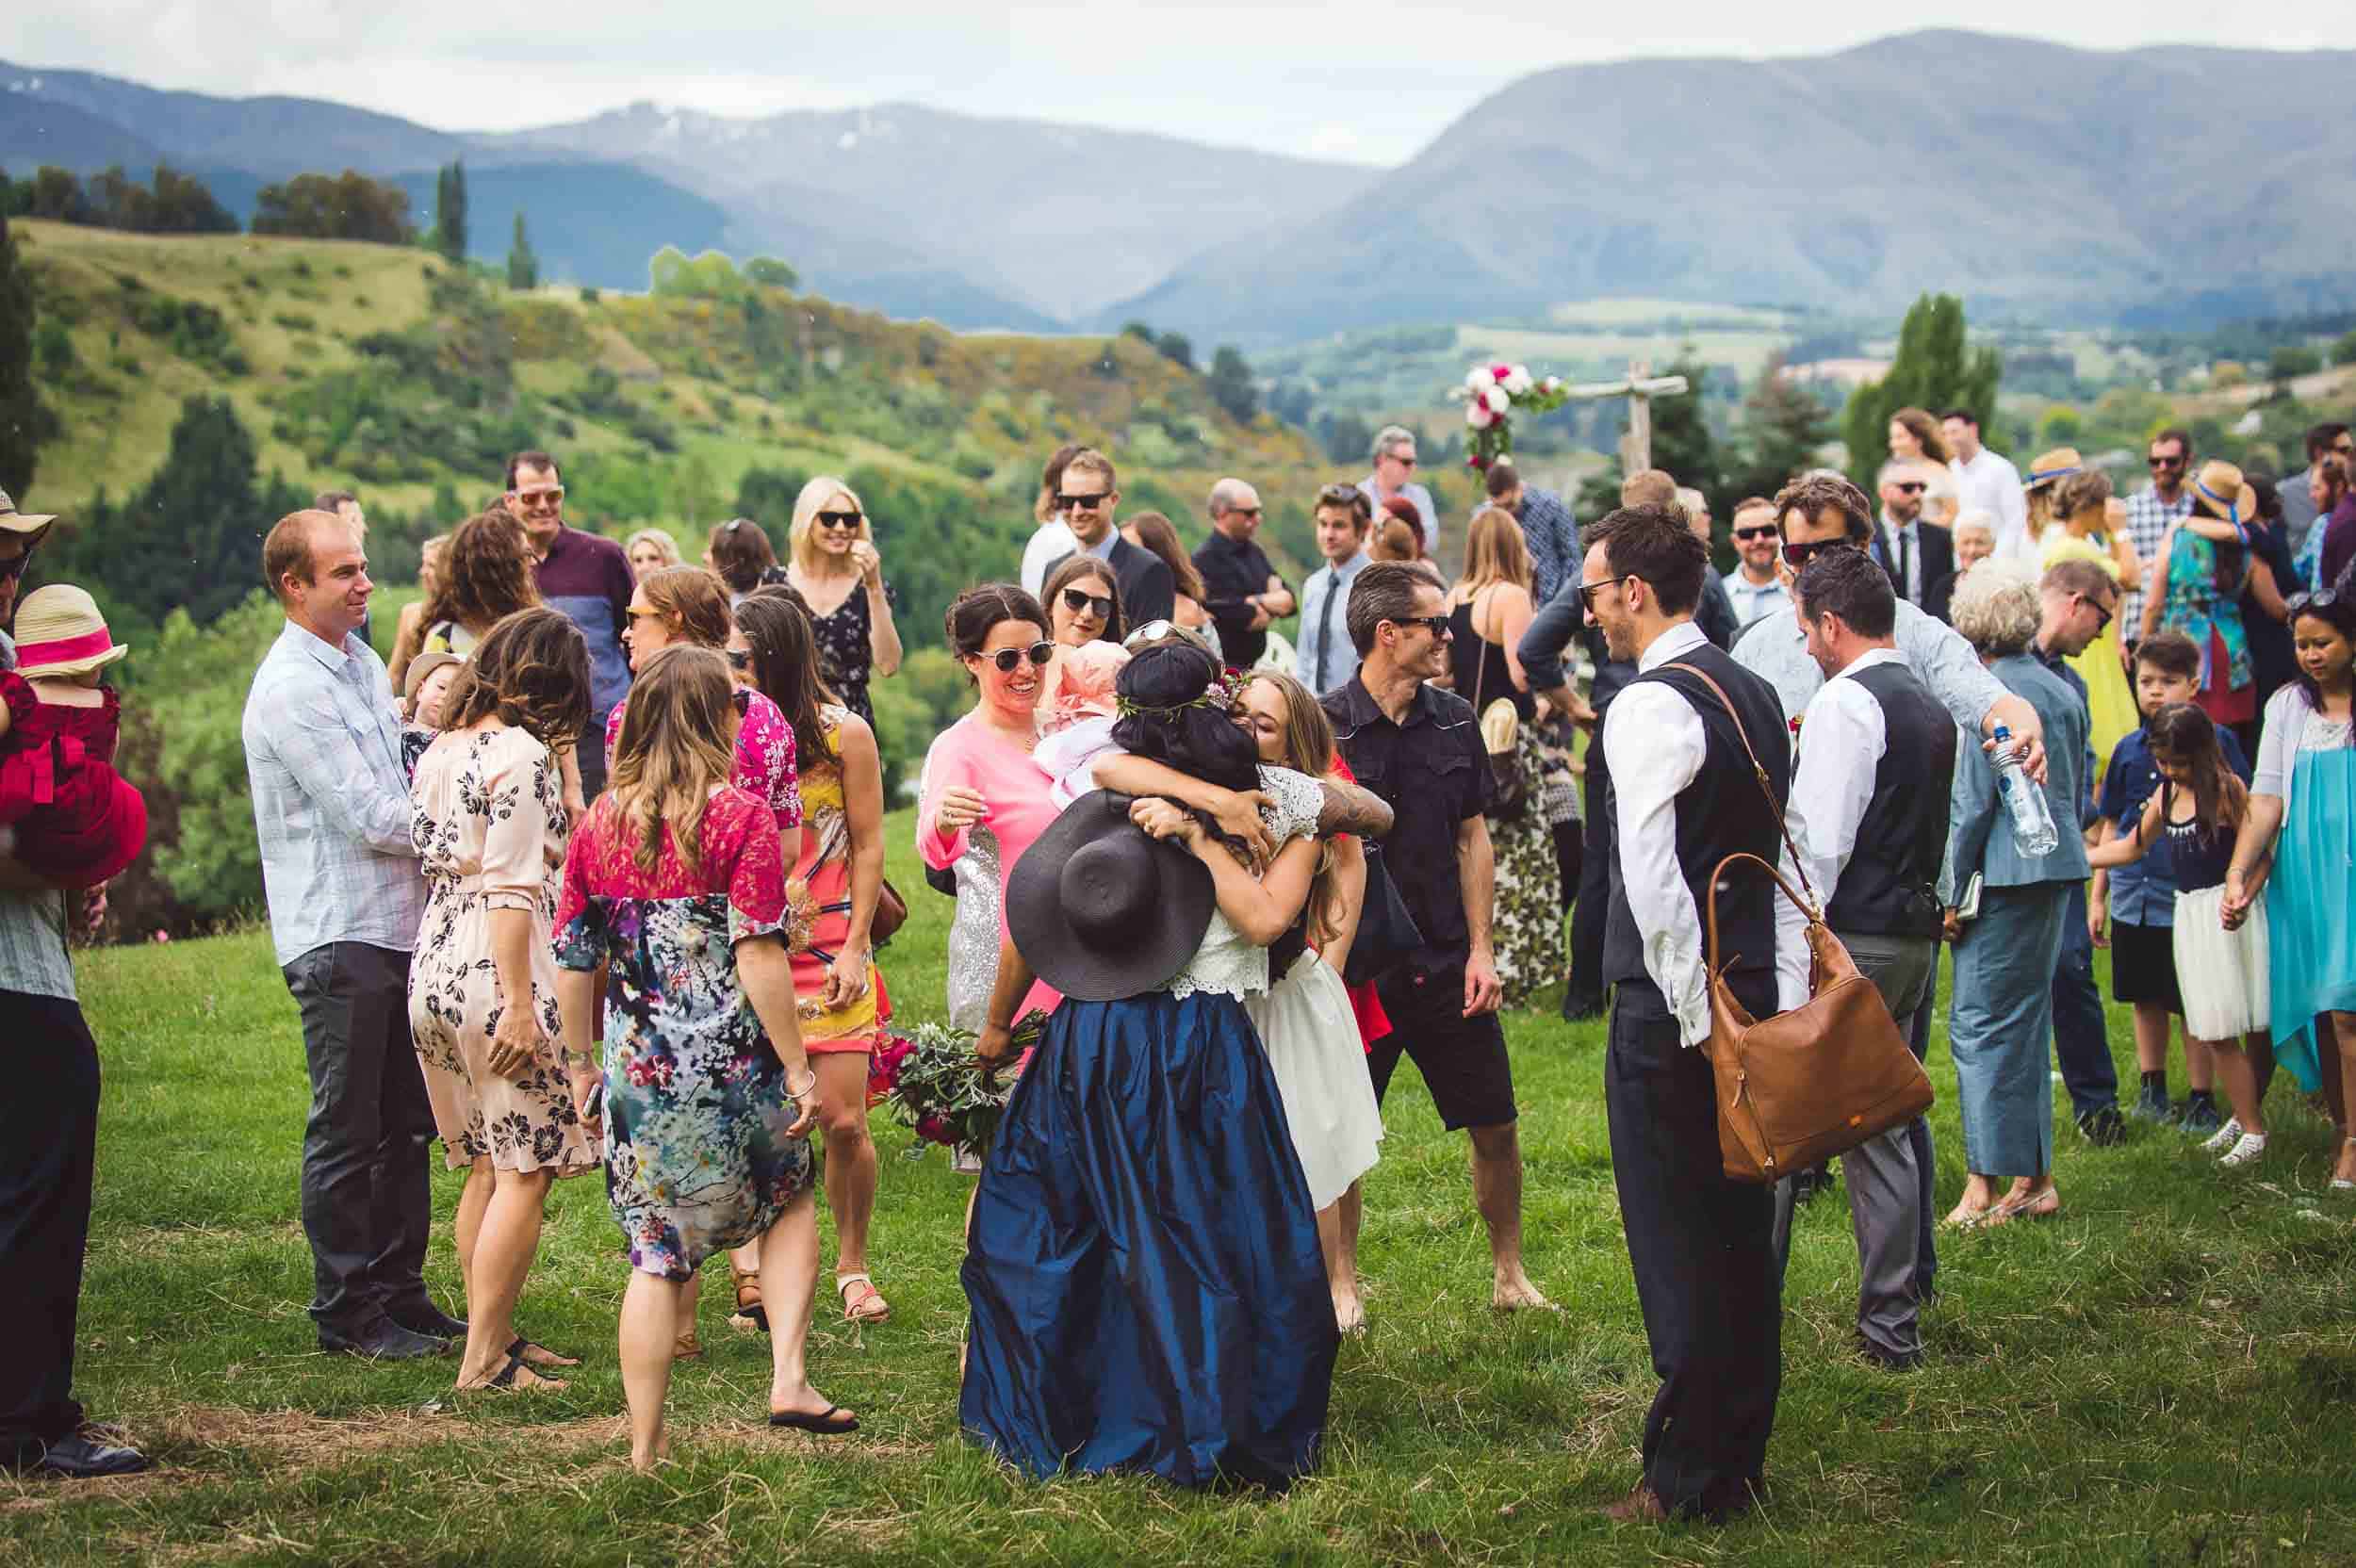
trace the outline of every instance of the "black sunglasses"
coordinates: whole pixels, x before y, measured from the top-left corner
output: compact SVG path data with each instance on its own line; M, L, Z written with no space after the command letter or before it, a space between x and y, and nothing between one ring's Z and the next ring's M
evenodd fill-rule
M1417 460L1414 455L1385 454L1392 460L1410 469L1415 469L1418 465Z
M1780 531L1773 525L1733 529L1733 537L1740 541L1751 541L1762 537L1775 537Z
M1111 495L1110 491L1083 495L1076 495L1059 492L1055 498L1057 509L1066 511L1078 510L1090 511L1106 502Z
M1436 638L1448 638L1450 629L1450 617L1445 613L1422 617L1404 617L1393 620L1390 624L1404 629L1421 626Z
M732 668L740 672L747 672L752 668L753 655L749 649L726 649L726 656Z
M1616 586L1627 580L1627 577L1621 577L1592 582L1581 582L1576 585L1583 609L1592 612L1594 605L1594 596L1605 588Z
M815 514L814 520L819 526L839 530L854 530L860 524L862 514L857 511L821 511Z
M1049 641L1040 641L1032 645L1026 649L1004 648L987 656L1001 673L1013 673L1027 654L1029 662L1035 666L1042 666L1051 661L1054 656L1055 645Z
M28 566L34 551L29 547L11 560L0 562L0 581L12 580L21 577Z
M2099 638L2108 629L2114 618L2115 612L2112 608L2102 604L2083 594L2075 596L2098 615L2098 626L2095 635Z
M2186 460L2181 456L2154 456L2148 457L2148 466L2154 468L2167 467L2183 467Z
M1897 482L1893 487L1904 494L1921 494L1928 488L1925 481Z
M1110 597L1089 595L1078 587L1067 586L1061 593L1062 600L1067 609L1074 612L1092 612L1100 620L1109 622L1113 614L1114 603Z
M1808 542L1785 541L1779 548L1784 564L1797 570L1815 556L1829 549L1857 547L1845 537Z
M1259 517L1263 514L1263 508L1256 506L1231 506L1226 509L1227 513L1231 514Z

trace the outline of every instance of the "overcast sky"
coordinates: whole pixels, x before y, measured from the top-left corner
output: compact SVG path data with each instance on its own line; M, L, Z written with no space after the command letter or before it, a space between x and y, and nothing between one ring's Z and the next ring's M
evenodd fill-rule
M1790 55L1833 50L1912 26L1893 8L1831 0L1689 0L1677 7L1568 6L1562 0L1467 0L1455 5L1286 6L1116 0L997 8L957 0L692 0L669 8L600 0L474 0L466 6L350 0L26 1L0 18L0 57L23 66L71 67L225 96L276 93L335 99L448 129L508 129L578 118L643 98L737 116L906 100L973 113L1062 120L1381 164L1400 163L1489 91L1544 66L1650 55ZM2327 26L2329 7L2281 7L2265 13L2194 0L1980 0L1971 25L2106 50L2173 41L2287 49L2347 46L2350 30Z

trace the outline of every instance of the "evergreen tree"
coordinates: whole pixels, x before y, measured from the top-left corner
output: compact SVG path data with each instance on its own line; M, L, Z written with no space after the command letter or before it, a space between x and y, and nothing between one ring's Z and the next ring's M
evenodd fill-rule
M507 281L511 289L528 290L537 286L539 276L538 263L528 239L523 213L519 209L515 214L510 251L507 259Z
M1259 405L1258 389L1250 368L1240 351L1231 346L1223 345L1217 350L1207 379L1209 392L1214 401L1236 422L1248 425L1256 416Z
M468 246L468 225L466 181L462 159L442 168L437 172L434 231L432 237L434 247L444 258L453 264L464 265Z
M1707 420L1704 395L1710 368L1690 345L1680 350L1677 359L1657 373L1666 376L1683 376L1689 382L1689 392L1651 400L1651 466L1670 473L1678 484L1701 490L1711 504L1714 518L1723 523L1726 513L1720 497L1723 482L1720 454Z
M1741 442L1726 473L1726 509L1753 495L1772 499L1781 487L1806 469L1820 466L1819 451L1828 436L1826 411L1808 388L1786 377L1784 356L1778 352L1766 363L1747 397Z
M1156 350L1165 357L1189 372L1196 368L1190 340L1183 334L1173 331L1163 334L1155 342Z
M23 267L5 215L0 215L0 486L23 506L35 473L37 448L56 432L56 416L40 400L33 377L36 308L30 280Z
M1975 410L1989 446L2002 447L1995 406L2002 359L1993 348L1970 349L1962 302L1952 295L1921 296L1905 318L1890 373L1883 381L1860 384L1849 400L1841 423L1851 476L1871 492L1888 451L1888 427L1891 415L1902 407L1920 407L1937 417L1951 406Z

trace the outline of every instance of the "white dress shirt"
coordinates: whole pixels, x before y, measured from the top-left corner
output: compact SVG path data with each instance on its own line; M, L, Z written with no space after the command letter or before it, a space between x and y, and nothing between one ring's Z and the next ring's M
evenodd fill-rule
M1906 581L1897 585L1900 597L1919 606L1922 597L1922 548L1920 520L1900 524L1884 513L1878 522L1883 547L1893 569L1904 555Z
M1887 748L1887 726L1881 705L1854 676L1878 664L1906 662L1893 646L1863 653L1824 684L1808 702L1803 717L1785 818L1791 839L1805 858L1806 888L1795 870L1790 842L1779 853L1781 874L1822 910L1828 908L1855 847L1859 825L1872 800L1878 765ZM1775 895L1775 948L1779 1009L1790 1010L1809 999L1811 957L1806 939L1807 917L1800 908L1779 893Z
M1954 629L1902 598L1895 603L1895 644L1906 665L1968 734L1979 734L1987 711L2008 692L1982 664L1969 642ZM1775 688L1787 720L1801 716L1824 682L1823 672L1807 651L1805 634L1795 615L1772 615L1745 629L1731 651L1737 663L1764 678Z
M1984 510L1997 518L1994 542L1994 554L2011 559L2035 560L2037 542L2029 537L2025 496L2020 472L2010 462L1984 447L1969 465L1952 458L1949 466L1956 481L1961 511Z
M1045 577L1055 563L1080 548L1077 537L1059 514L1039 527L1024 548L1020 572L1023 588L1036 597L1041 591Z
M1701 921L1677 853L1677 797L1697 777L1707 755L1703 720L1684 695L1665 683L1637 681L1621 690L1606 711L1603 741L1616 802L1615 844L1624 890L1640 935L1645 971L1678 1022L1681 1040L1688 1048L1707 1040L1711 1026ZM1699 627L1687 620L1661 633L1637 661L1640 676L1707 645Z
M1346 563L1329 565L1310 575L1303 585L1293 674L1316 695L1320 697L1344 685L1357 673L1361 660L1347 629L1347 603L1356 578L1372 560L1362 547ZM1321 653L1325 666L1323 682L1317 679L1317 667Z

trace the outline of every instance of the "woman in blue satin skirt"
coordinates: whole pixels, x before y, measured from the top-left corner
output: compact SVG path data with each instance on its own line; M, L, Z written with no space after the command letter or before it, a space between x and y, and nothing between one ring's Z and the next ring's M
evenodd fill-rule
M1039 856L1038 896L1025 900L1023 865L1009 892L1010 937L980 1045L986 1058L1001 1057L1034 960L1065 993L1011 1099L979 1181L962 1273L973 1315L959 1419L973 1437L1033 1476L1137 1470L1189 1487L1238 1481L1280 1488L1315 1466L1323 1433L1337 1333L1308 1191L1267 1058L1241 999L1268 988L1267 946L1293 923L1314 873L1320 787L1290 774L1265 820L1281 851L1259 878L1198 818L1167 801L1085 794L1025 857ZM1254 745L1228 719L1215 662L1192 648L1173 646L1142 651L1121 678L1125 715L1115 734L1125 748L1231 789L1259 789ZM1154 877L1177 868L1204 882L1189 930L1170 910L1186 901ZM1168 956L1138 959L1158 939ZM1114 874L1088 877L1088 858Z

